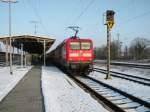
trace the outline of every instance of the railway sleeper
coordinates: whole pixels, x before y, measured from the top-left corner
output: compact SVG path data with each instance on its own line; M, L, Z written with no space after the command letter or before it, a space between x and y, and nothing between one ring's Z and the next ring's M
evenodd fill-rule
M97 90L95 90L99 93L104 93L108 94L108 92L107 91L99 90L101 89Z
M115 101L127 99L125 96L124 98L120 98L112 99L108 99L111 100L112 102Z
M107 93L111 90L104 88L106 89L103 89L99 88L99 90L103 92L107 92Z
M102 96L111 97L117 97L117 95L114 95L109 93L105 95Z
M134 102L133 101L131 102L122 102L118 103L120 102L117 103L113 102L117 105L120 105L130 103Z
M96 86L98 87L94 86L91 86L91 85L89 86L95 89L100 89L98 90L109 92L110 90L106 88L102 88L99 86L100 87Z
M109 92L108 95L105 96L113 96L117 97L118 96L122 96L120 94L112 93Z
M122 99L122 97L119 97L122 95L117 96L119 95L111 95L113 96L107 98L110 100L114 100L115 98L118 99L118 98Z
M115 100L111 101L115 103L115 104L120 103L130 103L135 102L127 98L125 99Z
M128 103L120 105L117 105L120 107L124 109L135 109L141 106L141 104L133 102L132 103Z
M141 106L140 104L140 106L128 107L122 109L128 110L132 109L136 110L137 108Z
M104 96L105 95L109 93L105 92L100 92L100 94ZM99 92L98 91L98 93L99 93Z
M118 99L125 99L127 98L122 95L117 95L119 96L114 97L115 100L115 98ZM110 100L114 100L112 99L114 98L110 99Z

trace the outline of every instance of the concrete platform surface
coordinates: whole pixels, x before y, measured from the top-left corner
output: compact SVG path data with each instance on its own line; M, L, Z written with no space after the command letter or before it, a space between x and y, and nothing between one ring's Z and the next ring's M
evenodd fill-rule
M41 87L40 83L41 79L41 67L37 66L39 67L33 67L25 76L17 85L0 103L0 112L43 112L44 110L43 104L42 101L43 101L42 98Z

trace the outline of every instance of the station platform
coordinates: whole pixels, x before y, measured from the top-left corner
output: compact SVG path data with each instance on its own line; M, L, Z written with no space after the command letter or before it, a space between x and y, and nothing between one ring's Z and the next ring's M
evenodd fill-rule
M0 112L43 112L44 110L43 100L41 86L41 67L39 66L35 66L37 67L34 67L30 70L27 73L24 77L16 86L0 103Z

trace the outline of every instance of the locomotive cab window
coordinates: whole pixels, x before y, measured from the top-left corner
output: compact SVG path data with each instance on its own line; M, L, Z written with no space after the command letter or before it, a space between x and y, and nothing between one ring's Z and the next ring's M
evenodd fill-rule
M91 48L91 44L88 42L82 42L81 45L81 49L85 50L89 50Z
M75 50L81 49L80 48L80 43L78 42L71 42L70 45L70 49Z

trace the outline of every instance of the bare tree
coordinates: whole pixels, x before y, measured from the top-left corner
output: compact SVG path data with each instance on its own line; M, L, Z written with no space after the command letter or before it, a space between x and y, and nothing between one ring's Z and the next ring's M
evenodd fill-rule
M138 38L140 37L136 38L131 42L131 44L129 50L130 56L134 59L139 59L137 60L142 59L146 58L146 54L147 50L146 51L147 48L150 44L150 40L143 38Z
M94 48L95 56L96 59L106 59L106 54L107 56L106 51L106 47L107 46L103 45L100 47L96 47Z
M115 40L111 42L111 59L120 59L121 57L121 48L122 42L119 41L119 40Z
M122 58L127 59L129 59L129 52L128 54L129 50L128 52L128 47L127 44L124 48L124 57Z
M111 59L118 59L120 56L120 44L117 43L121 43L117 41L119 40L115 40L111 42L110 48L111 52L110 50L111 55L110 53L111 57ZM105 45L100 46L102 47L96 47L94 51L95 51L95 58L98 59L106 59L107 57L107 46Z

